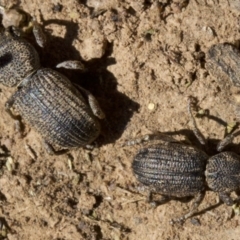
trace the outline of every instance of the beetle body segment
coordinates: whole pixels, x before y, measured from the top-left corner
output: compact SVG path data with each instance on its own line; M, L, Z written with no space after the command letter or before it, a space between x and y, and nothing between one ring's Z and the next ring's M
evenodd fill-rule
M240 156L233 152L223 152L216 155L215 155L209 159L207 164L205 174L207 183L210 189L216 192L230 192L238 190L240 187Z
M23 118L43 136L45 140L51 144L57 145L61 147L68 148L82 146L89 144L100 134L100 124L94 115L79 91L77 90L65 76L51 69L46 68L44 69L40 69L37 73L32 76L30 81L28 81L26 85L18 90L13 107L20 113Z
M208 158L208 155L201 151L193 147L177 143L170 143L166 144L160 144L148 146L147 148L142 148L135 157L132 165L134 174L140 182L155 189L155 191L164 195L180 197L189 196L193 196L205 189L205 180L204 173L206 162Z
M29 76L34 72L40 68L40 62L38 54L34 47L24 39L21 38L10 33L7 29L5 32L0 33L0 83L4 85L9 87L13 87L19 85L23 80Z

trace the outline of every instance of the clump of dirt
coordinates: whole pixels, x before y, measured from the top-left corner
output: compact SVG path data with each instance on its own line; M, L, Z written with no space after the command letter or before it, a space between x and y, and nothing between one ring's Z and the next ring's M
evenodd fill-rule
M51 0L52 1L25 0L23 1L0 1L3 6L15 5L35 17L43 25L47 38L47 46L43 49L35 45L40 55L42 66L54 68L59 63L66 60L82 60L89 71L82 73L76 71L60 70L74 82L79 84L94 94L106 114L106 120L102 122L103 130L98 142L99 148L93 151L79 149L57 156L50 156L46 154L41 143L41 138L28 124L24 124L24 138L19 138L14 128L14 122L4 109L4 104L15 90L1 86L0 123L0 142L10 158L10 171L5 162L1 165L0 190L0 218L2 229L0 235L9 239L180 239L239 239L239 216L232 216L232 209L218 202L217 195L209 191L200 207L202 213L189 220L182 226L169 224L170 218L182 215L189 209L189 202L171 201L154 209L146 201L146 193L133 188L138 184L132 173L131 162L138 147L121 147L123 141L151 132L158 131L168 133L180 139L187 138L194 144L198 144L192 133L187 112L187 98L190 94L198 99L198 105L210 114L197 117L198 126L208 139L210 151L214 154L217 142L223 138L227 124L237 121L234 111L231 89L222 84L220 79L216 79L205 69L205 54L212 45L227 42L239 47L240 31L239 17L240 11L238 1L206 0L180 1L127 0L83 1ZM228 149L240 153L237 136Z

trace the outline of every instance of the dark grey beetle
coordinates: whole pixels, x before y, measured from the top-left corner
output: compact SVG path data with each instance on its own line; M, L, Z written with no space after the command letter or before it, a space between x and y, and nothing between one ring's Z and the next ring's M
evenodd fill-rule
M206 54L206 68L210 73L210 74L218 80L222 80L223 84L228 82L233 84L232 85L240 88L240 53L238 49L233 45L227 43L223 44L221 44L223 43L211 46Z
M12 107L34 128L40 133L45 141L49 153L53 153L51 145L63 148L71 148L88 145L94 141L98 136L100 132L100 124L97 118L104 118L104 114L99 107L95 98L87 91L81 88L77 89L67 78L58 72L48 68L41 68L38 54L32 45L22 38L13 33L10 29L7 29L0 33L0 83L9 87L17 87L15 94L7 101L6 106L7 111L16 119L11 110ZM75 67L76 63L74 60L58 65L61 66ZM86 100L83 95L87 96ZM39 30L35 27L35 31Z
M197 212L197 208L203 199L207 186L213 191L218 193L220 199L228 205L231 206L235 203L230 196L231 192L236 191L240 189L240 157L236 154L232 152L223 152L209 158L206 153L192 146L185 145L178 142L169 136L159 134L155 135L146 135L145 137L133 140L127 142L126 145L131 145L151 140L156 142L149 144L145 147L140 149L134 158L132 165L133 171L137 179L143 184L149 187L149 201L151 201L151 192L161 193L162 197L157 203L162 203L174 197L179 197L194 196L192 207L188 213L179 218L172 220L171 223L182 222ZM194 133L201 143L204 144L205 140L196 125L195 119L193 118L192 111L193 99L189 97L189 103L188 108L194 128ZM233 136L229 135L219 143L218 150L222 150L225 146L231 142Z
M235 113L237 118L240 119L240 94L239 90L240 84L240 54L239 49L235 46L228 43L222 43L211 46L206 54L206 62L205 66L211 75L218 80L221 85L223 85L223 88L226 88L228 85L231 86L231 91L234 98L232 102L235 108Z

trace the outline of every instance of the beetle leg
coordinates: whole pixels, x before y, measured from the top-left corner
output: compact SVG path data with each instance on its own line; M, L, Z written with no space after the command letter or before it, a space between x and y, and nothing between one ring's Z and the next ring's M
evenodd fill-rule
M62 62L57 65L56 68L62 68L79 70L83 71L83 72L87 70L83 63L81 61L73 60L69 60Z
M105 117L105 115L99 105L96 99L90 92L83 88L77 85L76 84L77 89L78 87L80 91L82 91L87 95L88 103L94 115L100 119L104 119Z
M11 96L7 101L5 104L5 109L8 114L14 119L16 119L16 116L12 113L11 109L14 104L15 100L16 96L17 98L18 92L17 92Z
M88 95L88 101L92 111L96 117L97 116L99 119L103 119L105 118L105 114L103 112L94 96L90 93Z
M41 25L36 21L35 17L33 17L31 23L32 21L33 29L33 33L36 41L39 46L43 48L44 46L45 48L46 42L46 36L43 31Z
M15 124L15 129L20 135L21 137L22 135L22 125L20 119L19 121L19 116L15 116L11 110L12 106L14 105L15 99L18 95L18 92L17 92L11 96L10 99L9 98L5 104L5 108L6 112L10 115L10 117L14 119L15 123L14 126Z
M46 151L49 155L60 155L64 154L68 152L68 149L61 149L56 151L53 147L52 144L51 144L45 140L43 140L43 146Z
M56 153L54 149L50 143L49 143L45 140L43 140L43 145L46 151L49 155L55 155Z
M83 147L88 150L94 150L92 149L98 148L98 144L95 142L90 143L92 144L88 144Z
M232 134L228 134L225 138L220 141L217 146L217 151L219 151L219 152L223 150L225 147L231 143L232 143L232 142L234 138L235 137L233 133Z
M20 37L22 34L22 32L18 27L12 26L11 29L14 35Z
M230 193L223 192L219 192L221 193L218 193L219 197L226 205L231 206L235 203L234 202L232 198L230 197Z
M192 111L193 113L194 102L194 98L190 96L188 98L188 111L190 118L191 121L193 126L193 131L196 137L202 145L205 145L206 143L205 139L203 135L198 128L194 117Z
M170 222L171 224L178 223L182 223L187 219L193 216L197 211L198 206L199 206L203 199L205 195L205 192L199 192L194 199L192 205L191 210L186 214L178 218L174 219L173 218Z
M153 200L152 193L152 191L149 191L147 197L147 202L153 207L157 207L157 206L162 204L168 201L169 199L170 201L170 197L165 195L161 195L161 198L157 200L158 201Z
M232 133L228 134L225 138L218 143L217 147L217 151L219 151L219 152L223 150L225 147L231 143L232 143L233 139L240 133L240 130L238 129L237 129Z
M226 205L231 206L232 206L232 209L236 215L239 215L240 209L239 202L240 200L240 196L236 197L238 198L234 200L230 197L230 193L226 193L222 192L220 194L219 192L219 197Z

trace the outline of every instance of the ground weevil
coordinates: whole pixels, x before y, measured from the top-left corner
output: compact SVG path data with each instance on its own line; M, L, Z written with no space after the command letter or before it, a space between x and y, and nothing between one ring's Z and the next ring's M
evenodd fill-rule
M220 44L214 45L210 47L206 55L206 68L211 74L214 77L220 81L221 79L223 84L228 82L232 84L233 86L240 87L240 53L238 49L233 45L226 43L222 43Z
M237 118L240 119L240 94L239 90L240 84L240 54L239 49L235 46L231 44L227 43L220 43L210 47L206 55L206 68L212 76L220 81L220 84L224 86L224 89L228 85L230 85L232 94L234 97L234 101L230 100L235 107L235 113Z
M147 135L141 138L128 141L123 145L130 145L139 144L151 140L153 143L147 143L146 147L141 148L135 156L132 164L132 168L135 175L139 182L149 187L149 192L148 201L155 204L160 204L171 198L193 196L194 198L190 211L181 217L171 220L172 224L176 222L183 222L195 214L199 205L204 197L207 186L213 191L218 193L221 200L229 206L233 206L234 202L230 195L231 192L240 190L240 156L232 152L222 152L210 158L205 152L192 146L182 144L169 136L160 133L153 135ZM195 120L192 113L193 103L193 98L189 97L188 110L193 126L193 131L201 144L205 144L205 139L197 127ZM232 141L234 134L230 134L219 143L217 148L219 152L228 144ZM153 202L151 195L154 192L161 194L162 198L158 202Z
M65 76L54 70L41 67L39 57L37 52L33 46L23 38L15 34L10 27L0 33L0 83L9 87L17 87L17 90L7 102L5 106L7 111L13 118L17 119L11 110L12 108L35 129L42 135L46 148L51 155L55 152L51 145L63 148L72 148L82 146L87 146L97 138L100 132L100 124L97 118L101 119L105 116L93 95L86 90L80 87L75 87ZM75 61L67 61L58 65L57 67L76 68L82 68L82 65ZM35 24L35 36L39 43L46 41L41 37L42 33L39 24Z

